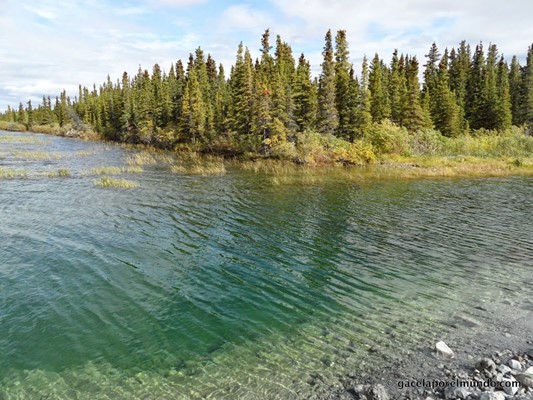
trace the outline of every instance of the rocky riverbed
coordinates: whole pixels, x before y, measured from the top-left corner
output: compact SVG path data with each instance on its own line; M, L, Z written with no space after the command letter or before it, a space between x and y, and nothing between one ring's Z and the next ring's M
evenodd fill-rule
M533 300L528 299L519 303L511 300L505 300L499 304L480 306L481 315L485 314L484 322L480 323L470 322L459 316L454 319L457 328L453 334L438 342L421 344L420 348L410 349L407 356L398 357L385 367L369 366L364 372L343 377L338 387L321 388L317 391L315 400L345 400L354 399L369 400L416 399L429 400L433 399L490 400L533 400Z

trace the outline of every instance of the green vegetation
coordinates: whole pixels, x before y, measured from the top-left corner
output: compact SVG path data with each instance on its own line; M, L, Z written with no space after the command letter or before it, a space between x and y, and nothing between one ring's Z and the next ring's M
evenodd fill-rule
M43 140L37 137L31 135L25 136L13 136L1 135L0 138L0 143L8 143L29 144L37 144L42 145L47 143Z
M182 158L176 163L170 167L171 172L177 173L207 176L212 175L224 175L226 172L226 166L223 157L207 156L200 157L195 153L191 153L186 157Z
M14 150L10 152L14 157L19 159L34 160L58 160L63 156L59 153L50 152L42 151L28 151Z
M134 188L139 187L139 184L136 182L124 179L105 177L101 178L93 181L94 185L103 187L124 188Z
M143 168L139 166L135 165L122 167L116 166L103 166L94 168L89 171L88 175L116 175L126 173L143 173Z
M179 60L166 71L156 64L151 71L139 69L133 77L126 72L114 83L109 76L101 86L91 89L80 86L76 97L72 100L64 91L52 101L48 96L35 109L29 101L0 115L0 129L27 130L72 136L100 136L104 139L165 149L240 157L244 159L268 158L293 161L298 164L318 165L335 163L363 165L395 155L430 155L434 156L467 155L478 157L527 157L531 150L530 136L533 131L533 45L528 50L526 64L522 67L515 56L509 65L493 44L485 51L481 43L474 50L464 41L456 48L441 53L436 44L431 44L423 70L423 84L419 82L419 62L416 57L394 51L388 64L377 53L370 62L364 58L359 75L351 62L346 32L340 29L334 36L330 30L326 34L320 75L315 80L311 75L311 66L303 54L296 60L289 45L278 34L272 47L270 31L266 30L261 39L261 55L254 61L248 49L240 43L228 79L222 66L198 47L185 63ZM173 162L170 157L143 152L127 158L127 165L136 166ZM192 168L176 165L173 170Z
M26 125L13 121L0 120L0 130L10 131L15 132L22 132L26 131Z
M64 168L53 171L52 171L48 173L48 177L70 177L71 175L70 171L68 169Z
M7 179L26 178L27 176L27 172L23 170L21 170L9 169L0 167L0 179Z

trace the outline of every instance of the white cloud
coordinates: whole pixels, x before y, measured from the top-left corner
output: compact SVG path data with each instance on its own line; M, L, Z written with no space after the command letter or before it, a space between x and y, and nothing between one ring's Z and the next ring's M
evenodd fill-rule
M134 74L139 66L149 69L158 62L165 70L179 58L186 60L189 53L199 46L228 68L234 62L237 45L242 40L257 57L261 35L266 28L271 28L272 43L277 33L293 47L295 58L302 51L309 58L316 72L319 68L326 29L347 29L352 61L359 67L364 54L371 58L376 51L388 62L394 49L417 56L422 60L433 40L441 48L455 46L463 39L473 45L483 40L484 44L495 43L508 58L517 53L522 59L533 38L533 25L529 20L533 12L533 3L520 0L508 0L504 3L493 0L357 0L270 0L264 3L257 0L219 2L204 0L41 0L0 1L0 24L2 31L0 38L0 110L31 98L40 101L43 94L55 97L64 87L72 97L77 93L77 83L89 86L103 82L108 73L114 81L125 71ZM206 7L189 7L203 3Z
M395 48L408 53L422 55L426 52L432 42L436 41L440 48L455 46L463 39L474 45L480 41L497 43L502 51L508 54L524 54L533 36L533 26L530 22L530 17L533 13L533 2L525 2L521 0L509 0L505 2L481 0L402 0L361 0L356 2L349 0L270 0L289 19L297 20L303 22L303 30L307 38L322 36L328 28L337 29L346 29L350 40L352 53L361 53L374 54L377 50L384 58Z
M225 9L220 17L219 29L223 30L241 32L255 33L263 32L266 28L272 24L273 20L269 14L263 11L253 8L249 5L245 4L236 4L238 5L233 5Z
M192 5L205 3L210 0L149 0L150 3L157 5L169 6L174 7L184 7Z

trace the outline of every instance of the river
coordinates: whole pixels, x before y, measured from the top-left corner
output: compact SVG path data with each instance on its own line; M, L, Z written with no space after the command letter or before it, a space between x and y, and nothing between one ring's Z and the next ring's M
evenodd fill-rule
M532 178L515 177L483 179L359 180L333 179L307 184L276 184L266 175L229 166L225 175L204 175L171 172L166 155L133 171L126 166L140 150L112 144L32 134L0 132L0 399L195 399L210 398L277 399L304 398L315 390L313 375L330 385L368 363L384 365L400 352L422 343L429 345L454 332L456 320L485 324L479 310L506 299L510 292L531 284L533 262ZM136 183L134 188L101 187L95 183L110 166L123 169L118 175Z

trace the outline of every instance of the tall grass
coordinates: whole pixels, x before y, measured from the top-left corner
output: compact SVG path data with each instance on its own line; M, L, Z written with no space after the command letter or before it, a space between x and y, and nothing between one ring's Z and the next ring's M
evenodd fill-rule
M62 154L57 152L35 151L28 151L14 150L10 152L14 157L18 159L37 160L58 160L62 158Z
M9 179L26 178L28 173L24 170L22 170L8 169L0 167L0 179Z
M27 130L25 125L23 124L18 123L14 122L0 121L0 130L10 131L15 132L24 132Z
M141 153L137 153L133 155L130 155L126 157L126 163L129 165L135 166L152 165L157 163L156 157L148 152L143 152Z
M206 176L219 175L224 175L226 172L226 167L223 158L211 156L199 157L195 152L190 155L180 160L175 164L170 167L171 172L178 173Z
M127 189L140 187L137 182L124 179L113 178L109 177L103 177L93 181L94 185L102 187L123 188L127 188Z
M71 174L69 170L65 168L62 168L48 173L48 177L70 177L71 175Z
M128 166L122 166L124 167L116 166L101 166L93 168L87 172L83 173L83 175L118 175L126 173L141 173L145 170L140 166L134 165L130 165Z
M27 144L35 144L42 145L47 144L47 142L38 137L27 135L29 136L14 136L0 135L0 143L4 143Z

